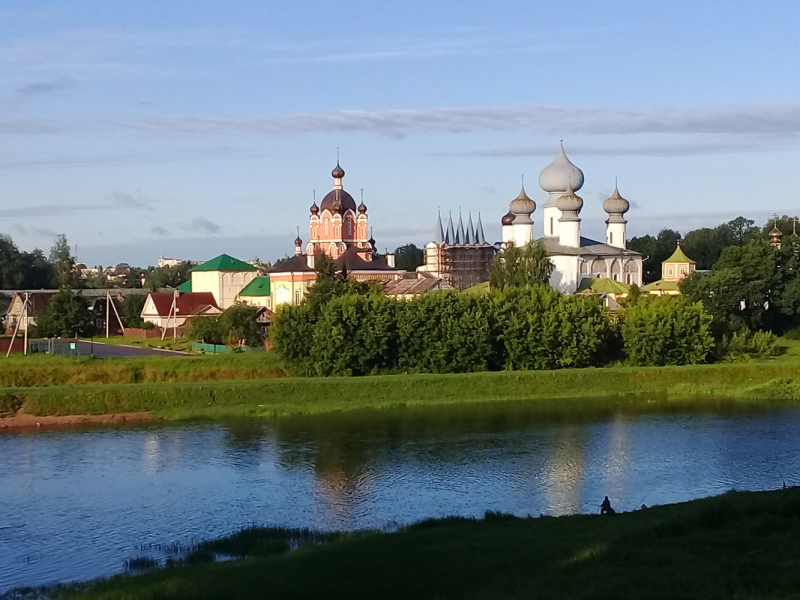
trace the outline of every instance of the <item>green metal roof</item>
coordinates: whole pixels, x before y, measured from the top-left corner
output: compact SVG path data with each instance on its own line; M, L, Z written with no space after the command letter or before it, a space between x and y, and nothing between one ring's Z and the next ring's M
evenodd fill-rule
M258 276L239 292L239 296L259 297L268 296L270 295L270 278L267 276Z
M659 280L652 283L646 285L642 287L642 290L649 291L680 291L679 281L671 281Z
M630 286L621 282L608 278L583 278L577 291L579 293L583 292L590 293L595 293L626 294L630 292Z
M679 244L675 251L667 260L663 261L665 263L695 263L687 257L680 246Z
M188 293L192 291L192 287L191 278L180 285L178 286L177 290L181 293Z
M196 267L192 270L193 272L212 271L232 271L236 272L245 271L257 271L257 268L245 262L225 254L221 254L215 258Z

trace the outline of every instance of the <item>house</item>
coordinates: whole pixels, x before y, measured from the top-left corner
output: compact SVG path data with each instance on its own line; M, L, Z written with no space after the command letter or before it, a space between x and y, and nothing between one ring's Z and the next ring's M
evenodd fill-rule
M662 262L662 279L646 285L642 289L651 295L680 295L680 281L685 278L691 276L696 270L696 263L685 255L679 243L674 253L666 260Z
M38 314L50 305L52 299L56 292L48 290L31 292L23 291L14 292L4 318L4 328L7 333L13 333L19 324L19 331L25 331L36 325L36 318Z
M270 280L269 276L259 276L254 279L241 290L237 297L237 302L243 302L253 306L271 309L271 293Z
M616 311L619 307L619 301L629 296L631 286L616 280L604 277L599 277L595 278L583 278L575 295L590 295L599 297L603 303L603 305L612 311Z
M216 316L222 313L214 295L210 292L190 292L181 294L177 292L155 292L149 294L142 310L141 317L144 321L165 329L184 326L189 318L201 316Z

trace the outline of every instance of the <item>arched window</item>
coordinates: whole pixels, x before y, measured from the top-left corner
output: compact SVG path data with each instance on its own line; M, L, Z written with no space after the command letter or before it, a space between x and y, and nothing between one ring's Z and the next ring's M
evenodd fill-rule
M330 236L329 235L329 223L327 219L326 219L324 223L324 232L326 237Z
M347 228L348 236L352 238L353 232L353 224L352 220L348 218L347 223Z

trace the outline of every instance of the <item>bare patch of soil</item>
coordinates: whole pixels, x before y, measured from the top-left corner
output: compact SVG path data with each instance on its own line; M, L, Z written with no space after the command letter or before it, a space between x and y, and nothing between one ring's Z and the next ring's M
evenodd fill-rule
M25 413L23 407L14 414L9 416L0 416L0 431L23 429L33 429L45 427L66 427L93 424L113 424L149 421L154 418L146 411L140 412L94 415L89 414L81 415L46 416L33 415Z

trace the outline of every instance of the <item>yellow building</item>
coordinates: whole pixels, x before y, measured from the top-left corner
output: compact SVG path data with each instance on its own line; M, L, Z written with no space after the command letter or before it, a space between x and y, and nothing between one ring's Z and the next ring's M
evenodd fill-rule
M680 295L680 281L687 277L691 276L696 270L696 263L686 256L679 243L674 253L666 260L662 262L662 279L652 283L643 286L642 290L652 295Z
M256 267L226 254L223 254L194 268L191 272L190 286L182 286L178 291L207 292L213 294L219 308L224 311L237 302L240 293L260 275Z

